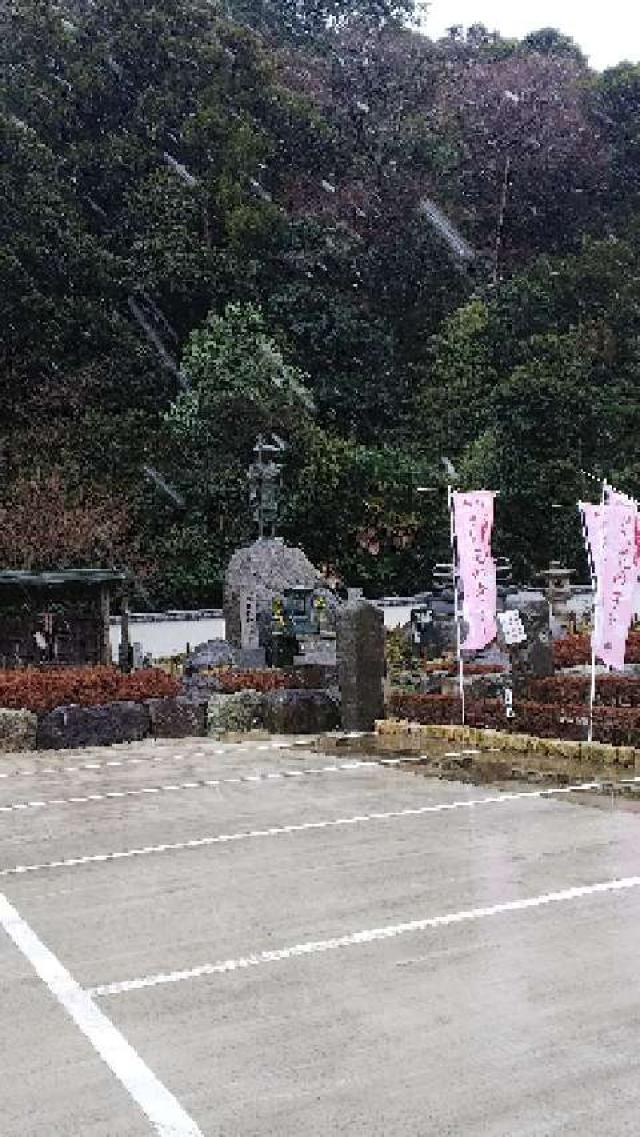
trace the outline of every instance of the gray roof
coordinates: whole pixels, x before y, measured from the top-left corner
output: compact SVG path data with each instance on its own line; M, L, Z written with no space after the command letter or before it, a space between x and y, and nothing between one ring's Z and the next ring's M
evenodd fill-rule
M36 571L24 570L0 570L0 586L13 586L37 588L56 586L75 585L96 586L109 583L122 583L129 579L128 574L123 571L106 569L81 568L73 569Z

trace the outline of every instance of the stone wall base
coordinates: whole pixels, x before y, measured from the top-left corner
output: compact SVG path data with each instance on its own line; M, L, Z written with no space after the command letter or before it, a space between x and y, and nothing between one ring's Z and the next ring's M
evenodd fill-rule
M617 747L603 743L562 740L459 725L423 725L401 720L388 719L376 722L376 743L383 749L391 751L421 752L429 741L441 740L453 743L470 745L482 752L495 752L505 751L525 755L538 770L553 772L574 770L581 775L606 770L616 771L619 777L621 771L640 772L640 750L625 746Z

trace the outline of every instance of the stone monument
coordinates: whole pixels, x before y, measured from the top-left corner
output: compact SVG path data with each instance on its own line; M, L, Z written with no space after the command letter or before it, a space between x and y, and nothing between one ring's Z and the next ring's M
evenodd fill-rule
M512 682L514 694L520 696L525 694L529 679L549 676L554 673L550 624L550 610L548 600L540 593L522 591L507 595L505 602L505 612L517 611L524 629L525 639L518 643L509 644L502 641L501 634L498 638L499 645L508 651L511 663Z
M384 717L384 618L381 610L366 600L358 599L343 606L337 613L337 659L338 679L341 695L342 726L346 730L370 732L373 728L375 720Z
M254 451L257 457L248 470L249 497L258 530L258 540L237 550L231 558L225 575L223 599L226 641L235 648L270 650L272 645L274 601L283 601L285 594L299 589L311 591L322 597L331 620L339 602L327 583L301 549L288 546L276 534L281 467L272 461L265 461L265 454L275 451L281 452L284 444L272 445L259 436Z

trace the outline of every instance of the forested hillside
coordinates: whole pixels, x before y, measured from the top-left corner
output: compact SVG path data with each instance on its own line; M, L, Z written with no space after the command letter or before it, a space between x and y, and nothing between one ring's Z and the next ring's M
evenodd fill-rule
M219 6L206 0L12 0L1 15L1 192L0 563L14 567L101 563L131 566L143 585L138 604L184 606L218 601L221 575L232 548L254 534L244 479L256 434L275 429L287 442L283 534L327 570L373 594L427 586L432 561L444 558L448 541L444 456L453 462L465 484L499 489L497 546L526 578L553 555L580 562L576 499L594 492L586 474L605 475L626 492L640 492L640 400L640 66L628 63L595 75L572 40L548 29L513 42L476 27L434 43L411 24L410 1L234 0Z

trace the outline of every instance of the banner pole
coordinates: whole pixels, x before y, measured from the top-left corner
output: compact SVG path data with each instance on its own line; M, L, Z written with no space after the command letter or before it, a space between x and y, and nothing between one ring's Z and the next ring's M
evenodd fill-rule
M593 742L593 720L596 691L596 654L595 647L599 622L598 616L599 610L599 600L601 583L594 572L594 612L591 642L591 674L589 704L588 733L588 743ZM601 506L604 508L607 485L606 481L602 481ZM604 546L602 547L600 561L600 576L602 576L602 567L604 556ZM602 529L602 538L604 543L604 523Z
M450 484L447 489L450 518L450 531L452 562L452 573L454 596L454 618L456 630L456 651L458 670L458 677L461 705L461 723L465 726L465 705L463 661L461 649L460 624L458 586L458 578L455 545L455 530L452 486Z

